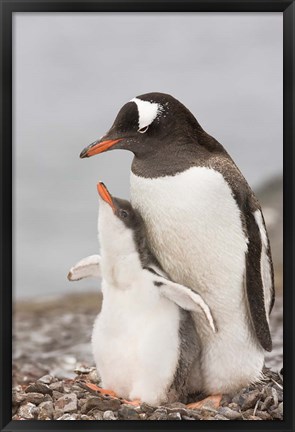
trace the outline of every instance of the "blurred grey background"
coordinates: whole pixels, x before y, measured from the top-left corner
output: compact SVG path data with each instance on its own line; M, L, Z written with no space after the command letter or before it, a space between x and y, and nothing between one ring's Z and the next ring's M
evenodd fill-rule
M46 296L97 289L96 281L84 281L75 284L68 282L66 278L69 268L81 258L99 251L96 231L98 204L96 185L102 179L116 196L129 197L129 174L132 155L123 151L109 152L98 157L80 160L79 153L87 145L105 133L112 123L120 107L134 96L153 91L170 93L186 105L195 115L205 130L221 142L232 156L254 190L261 195L270 230L275 226L274 242L278 243L275 253L281 260L282 215L280 211L282 195L282 89L283 22L281 13L229 13L143 14L75 13L15 13L13 23L13 227L13 285L15 298L25 298Z

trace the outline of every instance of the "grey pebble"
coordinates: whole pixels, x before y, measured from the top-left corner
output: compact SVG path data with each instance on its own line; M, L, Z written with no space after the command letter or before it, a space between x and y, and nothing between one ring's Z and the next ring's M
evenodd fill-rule
M120 400L119 399L111 398L107 398L91 397L86 401L85 412L87 412L94 408L96 408L103 411L111 410L112 411L116 411L120 408L121 404Z
M156 413L160 413L167 414L168 412L166 407L162 406L159 407L155 409L157 410L153 411Z
M55 402L55 406L59 409L63 411L64 413L68 413L75 412L77 409L77 397L75 393L69 393L60 398Z
M89 416L84 414L81 415L81 420L87 420L88 421L93 419Z
M155 412L149 416L148 419L149 420L167 420L167 414L166 414L162 412Z
M237 403L232 402L232 403L229 404L228 407L233 410L237 410L239 407Z
M277 391L273 386L272 389L272 395L274 402L275 407L279 406L278 405L278 395Z
M45 394L44 397L44 401L53 401L52 396L49 394Z
M120 408L118 410L118 415L119 419L128 420L138 420L139 418L139 414L131 405L123 404L122 404Z
M271 396L267 396L263 403L262 403L260 408L262 412L263 411L268 410L273 403L273 397Z
M54 378L53 376L49 375L45 375L43 376L36 381L38 382L49 385L50 384L53 382Z
M94 370L91 371L88 376L89 380L94 383L97 384L101 381L100 377L97 372L95 368Z
M281 402L276 409L275 409L271 412L272 416L276 419L281 420L283 419L283 402Z
M53 400L56 400L64 396L64 395L63 393L59 391L53 390L53 395L52 393Z
M270 414L265 411L263 411L257 410L256 412L256 416L262 419L263 420L271 420L272 418Z
M168 416L168 420L181 420L181 416L179 412L174 412L176 413L169 413Z
M216 414L214 418L216 420L228 420L230 419L222 415L218 414Z
M191 421L195 420L195 419L186 415L185 415L181 417L183 418L182 419L187 421L187 420Z
M45 394L52 394L52 389L46 384L36 381L35 383L29 384L27 388L25 390L26 393L33 392L35 392Z
M26 402L30 402L36 405L38 405L45 400L44 394L32 392L26 395Z
M242 396L242 400L241 409L244 411L250 408L253 408L261 396L261 394L259 390L255 390L250 392L249 393Z
M53 404L51 401L48 401L40 403L39 407L39 411L38 420L48 420L52 419L53 415Z
M38 418L39 412L40 410L38 406L34 406L36 407L32 408L32 411L31 411L34 416L35 420L36 419Z
M278 402L282 402L283 400L283 391L281 390L277 390L278 400Z
M103 420L117 420L117 418L113 412L114 411L108 410L104 412L103 416Z
M49 386L51 390L52 389L54 391L61 392L61 394L64 390L63 383L62 381L58 381L53 383L52 382Z
M218 410L218 414L219 414L226 417L227 419L234 420L242 419L242 414L239 412L233 410L227 407L222 407Z
M53 413L53 419L56 420L61 417L64 413L63 410L57 409L55 409Z
M87 400L86 398L82 398L77 400L79 401L77 402L79 410L80 408L81 410L84 405L85 405L85 411L84 409L83 413L86 413L86 404Z
M26 400L27 396L28 395L24 393L14 392L13 390L12 395L12 404L13 406L17 406L25 400Z
M21 406L18 411L18 416L28 420L34 419L34 412L32 412L34 408L36 408L37 407L33 404L29 402L24 405Z
M166 412L169 414L179 413L181 416L188 415L188 410L190 409L186 408L174 408L166 407Z
M103 412L101 412L97 410L91 413L91 414L94 418L96 420L103 420Z
M196 410L187 409L187 415L191 417L195 420L200 420L202 416L202 414L201 410L194 409Z
M141 411L145 413L150 414L154 412L155 411L155 407L152 406L144 402L141 405Z
M50 387L46 384L36 381L35 383L31 384L29 384L25 391L27 393L37 393L48 394L52 394L52 391Z
M69 413L63 415L60 417L56 419L58 420L77 420L77 414L67 414Z
M89 374L92 370L92 368L82 365L78 365L80 366L77 366L74 370L75 373L79 375L82 374Z
M146 420L147 418L147 413L140 413L139 416L140 420Z

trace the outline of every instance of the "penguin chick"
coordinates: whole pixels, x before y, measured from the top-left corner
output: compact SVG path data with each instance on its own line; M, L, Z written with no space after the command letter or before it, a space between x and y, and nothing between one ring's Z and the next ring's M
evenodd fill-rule
M148 248L143 220L138 212L134 210L128 201L112 197L103 183L99 183L100 208L98 221L99 237L101 248L101 256L93 255L78 262L70 271L70 280L74 280L101 275L103 298L102 309L95 321L92 336L92 348L96 366L102 380L102 387L112 389L120 397L128 399L139 399L144 402L154 405L169 401L181 400L185 402L189 391L189 379L193 366L195 371L200 355L200 345L190 310L202 315L212 332L216 332L215 324L209 308L201 296L192 290L169 280ZM201 368L198 380L202 381Z

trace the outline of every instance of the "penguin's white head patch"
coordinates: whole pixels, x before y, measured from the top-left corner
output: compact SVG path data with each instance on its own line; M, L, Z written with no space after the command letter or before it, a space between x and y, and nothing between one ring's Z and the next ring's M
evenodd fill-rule
M133 102L137 105L138 111L138 117L139 115L138 122L138 131L140 131L145 132L147 129L151 124L160 114L163 110L163 106L157 103L148 101L144 101L140 99L135 97L129 102Z

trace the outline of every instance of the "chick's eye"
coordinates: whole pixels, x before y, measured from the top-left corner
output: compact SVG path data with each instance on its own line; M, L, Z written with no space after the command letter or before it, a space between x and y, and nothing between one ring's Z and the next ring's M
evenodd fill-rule
M120 217L124 219L128 217L128 212L124 210L120 210Z
M145 127L138 129L138 132L143 133L144 133L148 130L149 126L145 126Z

